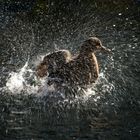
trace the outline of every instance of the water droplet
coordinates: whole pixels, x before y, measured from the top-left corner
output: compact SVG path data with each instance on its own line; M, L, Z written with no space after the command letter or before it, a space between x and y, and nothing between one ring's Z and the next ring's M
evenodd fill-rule
M120 16L123 14L121 13L117 14Z
M54 2L51 2L52 7L54 4Z
M125 19L128 20L128 18Z
M117 26L115 25L114 23L113 27Z

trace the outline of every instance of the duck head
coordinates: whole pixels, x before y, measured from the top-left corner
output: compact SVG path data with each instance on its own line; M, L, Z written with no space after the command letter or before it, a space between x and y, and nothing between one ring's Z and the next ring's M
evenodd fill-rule
M101 40L96 37L90 37L85 41L84 42L82 46L81 45L81 50L79 51L83 52L81 51L92 52L97 52L98 51L102 52L106 52L110 53L111 51L111 50L103 46Z

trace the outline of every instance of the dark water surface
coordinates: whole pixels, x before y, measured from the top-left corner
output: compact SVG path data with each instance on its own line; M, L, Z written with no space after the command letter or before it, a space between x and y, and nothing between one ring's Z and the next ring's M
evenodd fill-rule
M117 0L86 0L74 0L67 2L63 0L41 1L25 1L15 0L7 1L0 1L0 140L75 140L140 140L140 4L138 0L129 0L125 1ZM96 84L82 95L76 96L78 93L73 88L65 90L65 93L46 93L40 96L34 91L35 87L33 86L30 91L25 90L29 87L19 90L7 90L7 83L9 76L13 71L19 77L23 67L29 58L29 64L30 70L34 70L39 56L44 55L55 50L62 49L69 49L72 53L76 53L82 42L91 35L96 35L101 39L104 45L112 50L113 54L109 56L102 54L97 55L100 65L100 77ZM16 86L20 85L20 81L25 80L21 77L18 81L14 80L9 83L10 87ZM26 78L26 85L32 85ZM13 78L17 77L14 74Z

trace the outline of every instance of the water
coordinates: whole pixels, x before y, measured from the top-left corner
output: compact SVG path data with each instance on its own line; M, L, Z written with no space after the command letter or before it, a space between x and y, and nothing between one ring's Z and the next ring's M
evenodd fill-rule
M0 2L0 29L1 33L0 38L0 110L0 140L14 140L18 139L25 140L31 139L40 140L48 139L49 140L67 140L71 139L78 140L116 140L120 139L136 140L140 139L140 98L139 94L140 88L140 55L139 20L139 1L128 0L127 2L119 1L104 2L100 1L76 1L66 2L62 0L59 1L36 2L32 1L23 3L24 2L15 3L14 1ZM36 66L44 55L53 51L53 50L68 49L73 53L77 53L82 42L90 35L96 35L102 40L103 45L111 49L113 54L109 56L104 54L96 54L100 65L100 76L97 82L93 85L86 89L66 87L56 91L53 86L49 87L45 85L46 79L40 80L35 76L35 70Z

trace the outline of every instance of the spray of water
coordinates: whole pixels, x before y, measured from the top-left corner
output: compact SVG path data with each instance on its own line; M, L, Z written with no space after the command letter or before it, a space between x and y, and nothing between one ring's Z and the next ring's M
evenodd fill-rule
M33 93L37 91L38 90L38 86L35 85L35 83L37 80L36 76L34 75L34 71L28 67L28 62L30 61L27 61L23 67L19 70L16 72L11 72L9 75L9 77L6 84L6 88L11 92L14 93L18 94L16 93L21 93L21 91L27 91L27 93Z
M64 92L68 92L65 89L65 88L63 85L59 90L57 89L56 88L54 84L53 84L50 86L47 85L48 78L45 78L41 80L36 77L35 73L29 66L29 60L28 60L23 67L16 72L12 72L9 74L9 78L7 79L6 88L9 91L14 94L19 94L22 92L23 92L29 95L32 94L33 94L40 97L47 96L52 96L57 98L58 96L62 98L63 98L64 103L67 99L66 93L65 95ZM80 99L81 100L85 101L89 99L91 96L98 95L94 97L94 99L95 103L99 98L100 100L100 94L97 94L101 91L103 93L107 92L111 92L111 90L115 88L112 84L108 82L107 77L106 79L105 75L103 71L101 74L100 72L99 78L96 83L86 89L77 88L78 92L82 92L79 97L79 95L75 94L74 98L74 102ZM71 89L73 90L72 87Z

